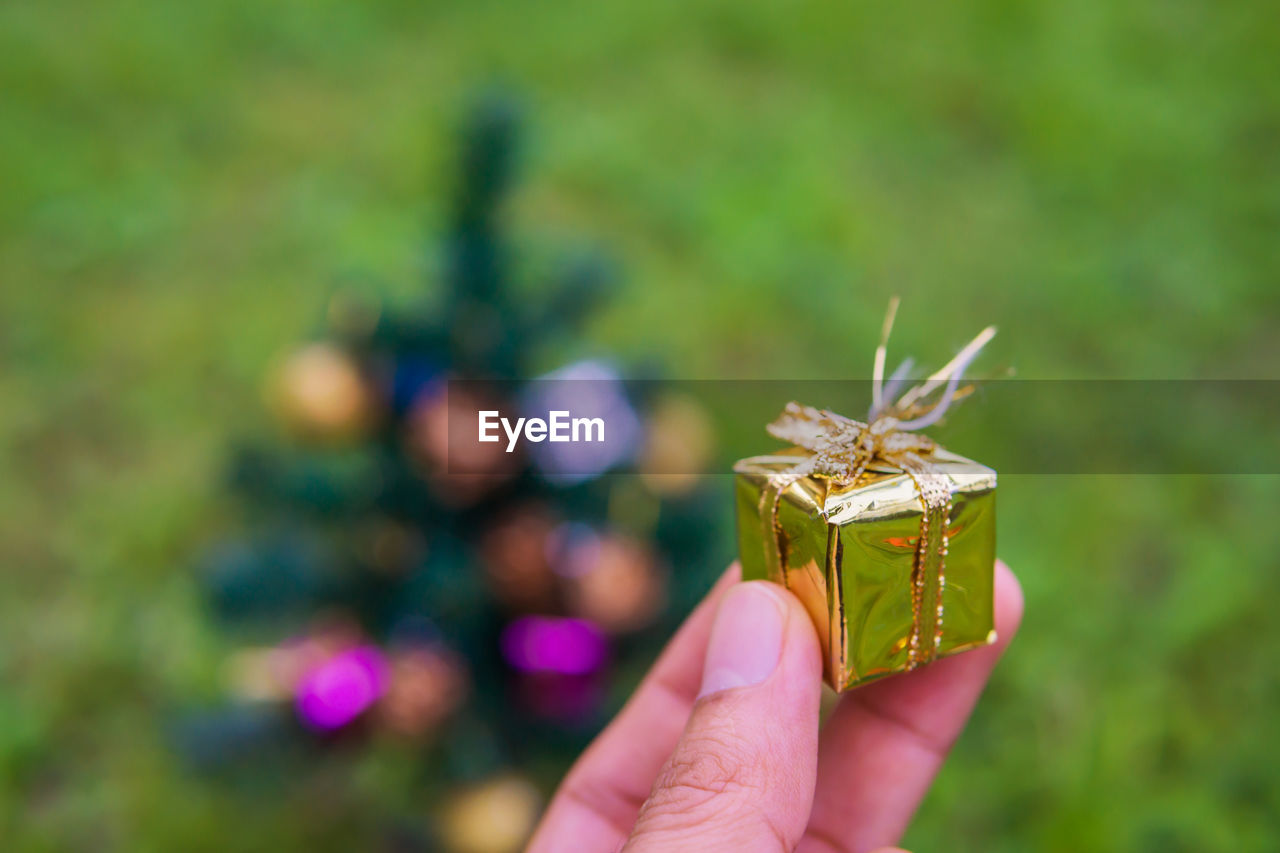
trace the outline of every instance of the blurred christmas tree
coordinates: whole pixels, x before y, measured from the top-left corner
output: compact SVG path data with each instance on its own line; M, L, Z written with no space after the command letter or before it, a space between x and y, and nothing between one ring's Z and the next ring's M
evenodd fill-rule
M563 265L530 301L514 292L514 258L499 215L513 175L517 120L509 102L491 97L476 107L464 133L460 179L445 247L444 299L434 311L391 310L349 294L334 300L324 338L297 351L273 377L271 397L294 439L284 447L241 451L231 476L245 508L244 535L211 549L202 575L217 615L245 635L271 640L237 652L226 668L236 705L226 713L205 715L183 728L186 751L204 764L220 764L246 753L267 761L263 747L289 740L318 745L398 738L417 750L437 791L455 799L435 831L455 850L500 850L519 840L537 808L527 778L554 781L616 706L674 625L708 585L716 506L694 478L660 472L693 469L710 447L706 421L696 404L652 382L624 382L606 362L579 362L551 375L584 382L615 426L633 424L632 437L567 466L554 453L510 454L502 444L448 442L455 412L532 405L559 384L526 380L544 343L565 337L609 287L608 265L593 257Z

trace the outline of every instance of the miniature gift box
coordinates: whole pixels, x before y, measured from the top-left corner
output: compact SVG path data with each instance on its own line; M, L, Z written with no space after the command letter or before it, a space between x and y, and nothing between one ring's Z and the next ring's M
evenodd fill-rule
M939 448L929 459L950 490L945 539L947 552L917 568L916 562L925 508L915 481L904 471L889 465L872 466L853 484L838 484L828 478L804 477L791 483L780 493L775 527L761 506L769 484L792 468L803 450L743 459L735 465L739 552L744 580L765 579L780 583L796 595L810 613L823 646L827 681L839 691L920 664L933 657L951 654L994 642L993 571L995 555L996 471ZM778 547L768 547L771 535Z

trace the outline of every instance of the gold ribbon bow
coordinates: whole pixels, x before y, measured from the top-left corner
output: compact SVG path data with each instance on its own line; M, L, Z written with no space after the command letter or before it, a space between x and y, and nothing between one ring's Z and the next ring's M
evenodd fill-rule
M773 536L765 536L768 565L784 578L786 540L778 519L779 498L791 485L807 476L829 480L838 485L854 485L872 464L896 466L913 479L920 493L923 510L911 577L913 625L907 644L909 670L936 657L942 637L947 525L951 507L951 488L944 475L928 459L938 446L933 440L914 431L938 422L952 402L970 394L973 387L958 385L968 365L996 332L988 326L949 362L924 381L887 403L911 367L910 359L904 362L885 385L884 372L887 343L898 305L896 297L890 303L876 353L873 374L873 403L866 423L792 401L767 429L771 435L810 452L791 468L773 475L760 497L760 517L769 519Z

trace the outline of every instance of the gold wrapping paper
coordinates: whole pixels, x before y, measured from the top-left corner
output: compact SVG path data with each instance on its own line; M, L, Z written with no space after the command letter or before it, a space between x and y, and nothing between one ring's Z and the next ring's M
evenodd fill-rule
M907 670L926 660L994 642L995 471L936 446L924 459L950 491L944 537L921 522L926 509L916 479L896 465L873 462L848 485L823 476L789 477L787 473L810 454L798 448L742 460L735 465L737 522L743 578L779 582L795 594L808 610L824 646L826 679L838 692L895 672ZM771 484L783 484L776 507L776 525L766 491ZM912 652L913 639L924 637L930 648L927 657ZM918 549L922 530L930 541Z

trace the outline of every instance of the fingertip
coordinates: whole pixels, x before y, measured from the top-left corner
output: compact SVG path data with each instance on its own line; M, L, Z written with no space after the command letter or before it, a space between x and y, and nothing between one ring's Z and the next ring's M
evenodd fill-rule
M749 584L757 585L781 604L786 615L786 624L788 652L802 659L806 665L804 671L817 671L817 677L821 679L822 661L821 643L809 612L797 597L785 587L769 581L750 581Z
M707 650L700 697L705 697L729 688L755 686L780 673L787 682L820 677L821 664L817 641L807 613L795 596L779 585L762 579L733 584L720 598Z
M757 591L766 594L774 599L789 619L798 610L803 611L803 607L795 595L779 584L764 580L741 581L740 587L751 588L753 592Z

